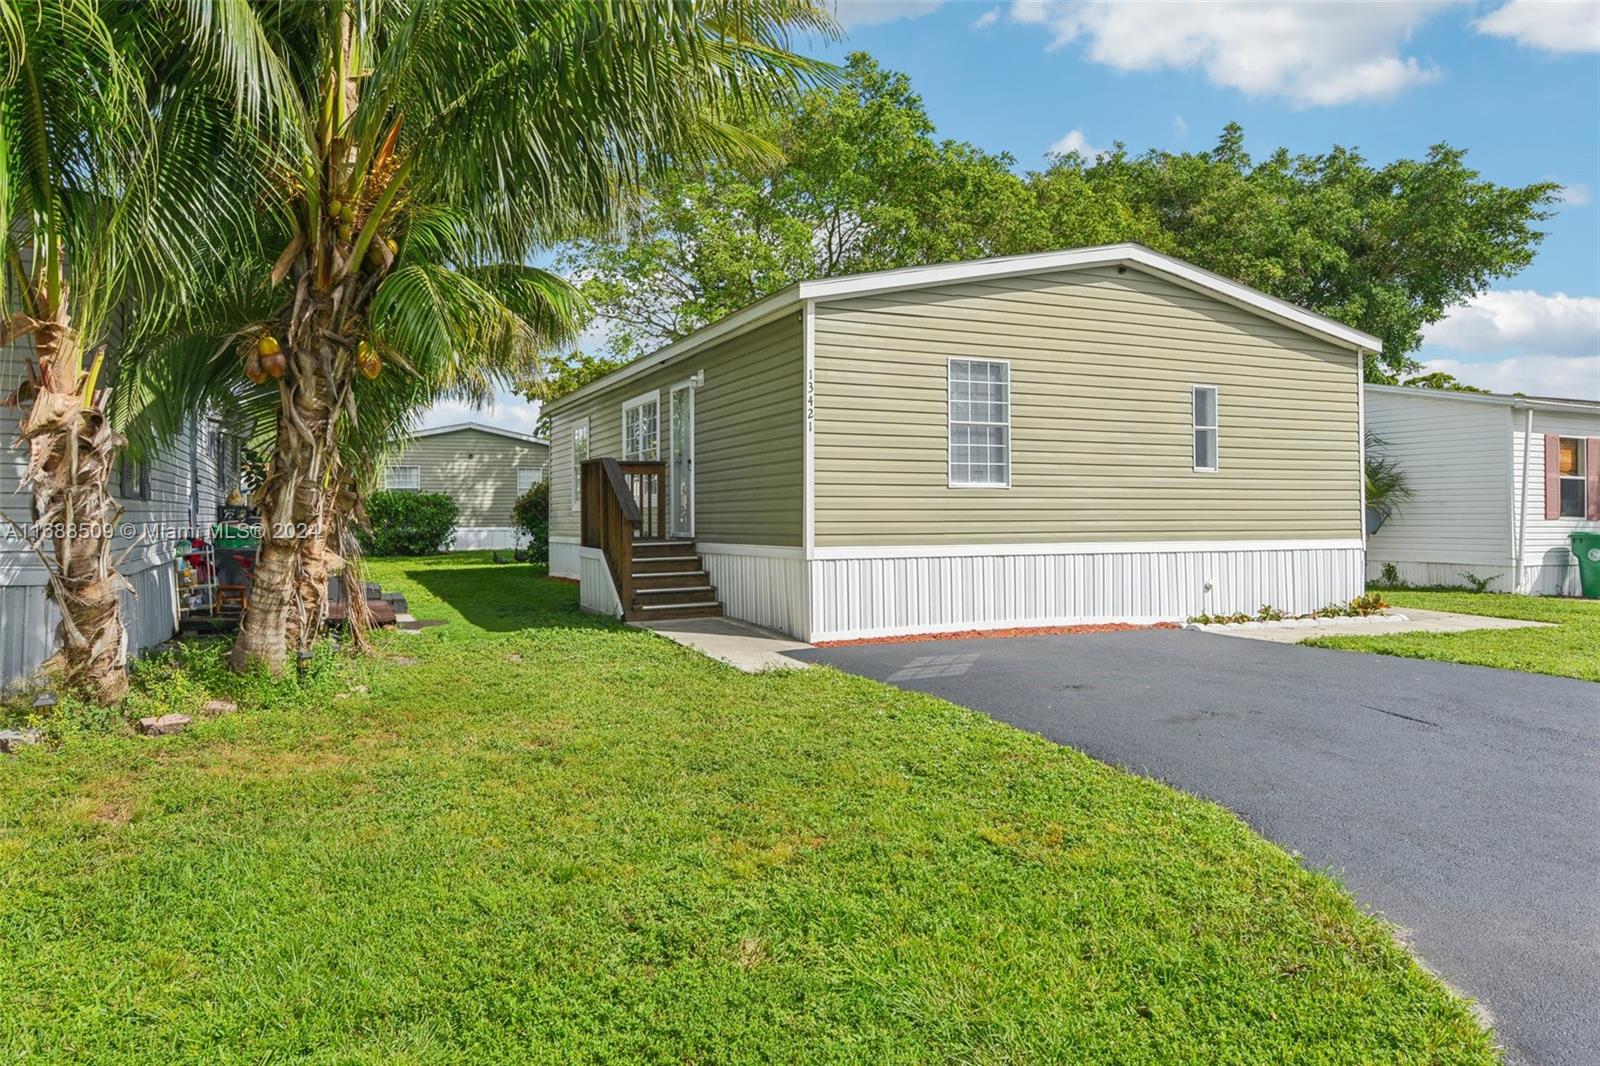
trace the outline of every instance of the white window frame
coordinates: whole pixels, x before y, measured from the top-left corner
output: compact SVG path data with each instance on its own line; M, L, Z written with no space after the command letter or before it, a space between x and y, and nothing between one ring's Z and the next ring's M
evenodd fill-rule
M544 481L544 472L542 467L518 467L514 469L517 477L517 494L519 498ZM531 475L525 486L524 484L524 475Z
M1013 396L1012 366L1010 360L975 356L953 356L946 359L946 405L947 423L946 442L947 486L953 489L971 489L984 490L1009 489L1012 484L1012 461L1014 445L1011 423ZM955 482L953 474L955 464L952 457L953 439L953 427L958 423L953 418L952 376L954 362L997 364L1005 366L1006 404L1006 418L1004 422L980 422L969 419L960 421L962 425L1002 426L1006 429L1005 474L1003 482Z
M1589 507L1587 487L1587 467L1588 455L1587 438L1558 435L1557 462L1557 509L1559 517L1563 519L1587 519ZM1580 500L1579 513L1575 515L1561 514L1562 484L1568 481L1577 481L1580 487ZM1560 442L1571 441L1576 444L1576 474L1565 474L1560 471Z
M576 511L581 510L581 470L582 462L588 459L590 452L590 426L588 417L583 417L573 422L570 437L571 495L571 510ZM583 457L578 456L578 442L581 436L583 443Z
M421 491L421 466L414 464L392 466L386 471L385 482L385 490L390 491ZM414 484L395 485L396 475L403 471L410 471L415 475L410 479Z
M661 457L661 446L663 429L661 419L661 390L658 388L629 399L623 403L621 414L621 445L622 461L629 462L658 461ZM630 455L628 451L628 434L627 425L629 416L633 411L654 404L655 412L655 446L653 454L648 455L642 454Z
M1220 389L1213 384L1191 384L1191 430L1190 451L1192 468L1195 472L1210 473L1220 470ZM1198 420L1198 394L1200 390L1210 390L1213 397L1213 420L1210 425L1202 426ZM1201 430L1209 430L1212 435L1213 444L1212 453L1212 466L1199 465L1197 444Z

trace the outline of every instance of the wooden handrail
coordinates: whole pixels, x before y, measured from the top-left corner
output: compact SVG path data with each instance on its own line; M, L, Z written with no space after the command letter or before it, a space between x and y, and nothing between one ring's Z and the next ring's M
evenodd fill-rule
M611 458L585 460L580 471L581 509L581 541L584 546L602 549L626 617L633 608L633 543L636 536L665 539L666 529L665 463L658 461L621 461Z
M628 485L620 463L616 460L609 458L603 458L598 461L604 470L607 482L622 509L624 518L630 522L638 522L641 516L638 503L633 497L632 491Z

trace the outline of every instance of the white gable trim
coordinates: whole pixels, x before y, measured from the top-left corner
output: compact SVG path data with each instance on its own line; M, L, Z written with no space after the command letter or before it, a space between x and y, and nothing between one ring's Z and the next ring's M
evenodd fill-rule
M1114 265L1138 266L1204 292L1367 353L1382 351L1381 340L1321 315L1136 243L1120 244L886 271L801 283L801 296L824 300L1012 276Z
M1136 267L1362 353L1382 351L1381 340L1321 315L1138 244L1120 244L906 268L796 283L545 405L551 412L720 340L737 336L805 304L971 281L1115 265Z
M478 422L464 422L433 428L413 431L408 436L413 439L457 432L467 430L473 430L498 435L531 443L548 446L548 441L544 438Z
M1600 415L1600 401L1547 397L1530 397L1506 394L1480 393L1405 386L1366 384L1364 390L1372 393L1418 399L1454 401L1524 409L1571 412L1581 414Z

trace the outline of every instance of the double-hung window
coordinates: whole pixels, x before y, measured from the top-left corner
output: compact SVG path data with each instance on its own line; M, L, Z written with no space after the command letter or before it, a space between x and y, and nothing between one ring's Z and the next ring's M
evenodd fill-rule
M1585 454L1585 440L1581 438L1564 438L1559 438L1559 512L1561 517L1585 518L1587 512Z
M1218 392L1215 386L1193 385L1192 390L1193 463L1194 471L1210 472L1218 470Z
M642 395L626 402L623 407L622 441L623 461L649 461L659 458L660 406L659 391Z
M948 365L948 481L951 486L972 487L1008 487L1010 480L1010 421L1009 362L996 360L950 359Z
M385 486L387 490L414 491L420 490L420 467L414 465L390 467L386 473Z
M589 420L585 418L575 422L572 430L571 473L571 494L572 508L575 512L581 508L581 472L583 463L589 458Z
M543 470L539 468L523 468L519 467L516 471L517 477L517 492L519 497L525 494L543 481Z

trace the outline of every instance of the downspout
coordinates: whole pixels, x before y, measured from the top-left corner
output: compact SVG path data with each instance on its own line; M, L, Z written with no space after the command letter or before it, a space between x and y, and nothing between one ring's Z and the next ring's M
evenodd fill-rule
M1534 410L1529 407L1525 408L1526 416L1521 464L1521 479L1515 495L1517 523L1512 591L1518 592L1523 584L1524 570L1529 464L1529 457L1532 447L1533 422Z
M1358 347L1356 354L1358 377L1357 399L1358 403L1358 461L1359 510L1358 515L1362 552L1361 566L1362 570L1363 592L1366 575L1368 542L1367 519L1365 428L1365 417L1364 410L1365 388L1364 369L1365 353Z

